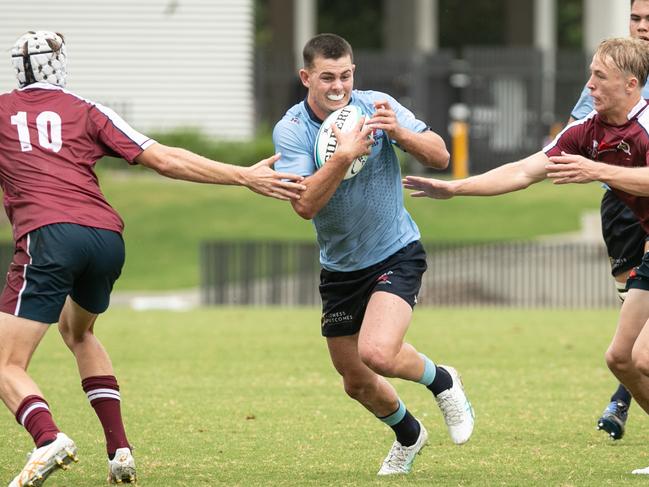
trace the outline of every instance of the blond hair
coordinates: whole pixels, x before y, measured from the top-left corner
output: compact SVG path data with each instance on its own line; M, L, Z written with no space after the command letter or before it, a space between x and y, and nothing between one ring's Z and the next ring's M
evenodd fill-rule
M595 54L601 60L607 64L609 59L622 73L636 77L641 89L646 84L649 73L649 46L646 41L632 38L612 38L601 42Z

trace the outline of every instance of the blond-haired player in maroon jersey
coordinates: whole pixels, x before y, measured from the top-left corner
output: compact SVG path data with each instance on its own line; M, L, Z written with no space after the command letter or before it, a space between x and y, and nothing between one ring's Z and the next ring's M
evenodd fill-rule
M415 190L412 196L445 199L458 195L488 196L507 193L525 188L548 177L558 184L600 182L607 184L622 202L632 210L645 231L649 234L649 102L640 95L649 75L649 53L645 41L634 38L604 40L597 49L590 66L591 74L587 84L595 109L584 118L570 124L549 144L541 151L521 160L500 166L483 174L456 181L445 181L409 176L403 181L406 188ZM644 411L649 413L649 305L649 251L631 272L627 284L628 294L622 306L616 332L606 353L608 367L623 385L627 388ZM633 470L633 474L649 474L648 467Z
M4 195L4 204L13 232L15 252L0 299L0 397L18 421L32 436L36 446L24 468L11 483L9 487L40 486L54 469L76 460L76 447L73 441L57 428L42 392L25 371L49 324L57 322L62 338L76 358L83 388L104 429L108 455L109 483L133 483L136 479L135 465L121 417L119 388L109 356L94 334L95 319L108 308L110 293L124 263L123 221L104 198L93 170L96 161L107 154L120 157L132 164L144 165L167 177L205 183L245 186L260 194L286 200L299 198L304 187L299 176L273 171L272 166L278 157L273 156L250 167L239 167L210 160L182 149L162 145L136 131L112 110L64 90L66 78L66 47L62 35L53 32L31 31L20 37L10 51L20 88L0 96L0 182Z

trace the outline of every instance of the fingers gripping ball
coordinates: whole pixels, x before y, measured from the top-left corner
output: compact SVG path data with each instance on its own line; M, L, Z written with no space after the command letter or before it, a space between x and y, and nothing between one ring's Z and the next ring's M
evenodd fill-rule
M322 167L333 155L337 147L337 141L331 129L333 123L343 132L348 132L357 125L359 121L364 115L360 107L349 105L331 113L322 124L318 132L314 149L314 156L317 169ZM353 161L343 179L350 179L360 172L368 160L368 155L362 155Z

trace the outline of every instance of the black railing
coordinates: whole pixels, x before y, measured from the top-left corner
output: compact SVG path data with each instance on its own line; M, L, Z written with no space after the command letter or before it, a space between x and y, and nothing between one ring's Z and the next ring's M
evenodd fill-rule
M490 306L568 308L598 308L618 305L605 250L602 245L591 243L517 242L493 243L426 243L429 269L424 276L418 304L425 306ZM260 242L205 242L201 249L201 279L202 303L208 305L320 305L318 289L319 277L318 250L314 243Z

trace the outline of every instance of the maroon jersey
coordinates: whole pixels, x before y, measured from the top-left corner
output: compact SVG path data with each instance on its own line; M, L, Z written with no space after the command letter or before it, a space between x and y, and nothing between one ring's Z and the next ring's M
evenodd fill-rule
M582 155L592 160L618 166L637 167L649 165L649 112L647 100L643 99L627 114L628 121L621 126L608 125L593 111L585 118L569 125L549 144L543 150L548 157L560 155L562 151L568 154ZM617 189L611 188L622 201L634 212L645 231L649 232L649 197L636 196Z
M154 141L135 131L112 110L79 97L54 85L46 83L36 83L0 96L0 185L4 193L5 210L12 225L15 241L34 229L53 223L72 223L122 232L124 223L117 213L107 202L99 187L93 168L97 160L106 155L121 157L133 164L136 157Z

